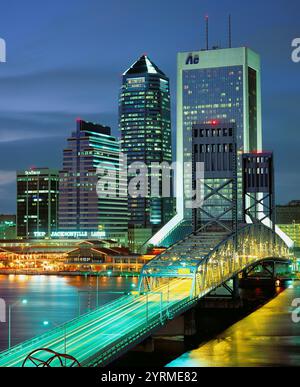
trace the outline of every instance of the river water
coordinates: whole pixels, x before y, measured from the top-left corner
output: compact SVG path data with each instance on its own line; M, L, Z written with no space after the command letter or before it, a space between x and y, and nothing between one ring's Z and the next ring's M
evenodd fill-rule
M180 354L174 355L173 359L177 357L169 366L184 367L219 366L300 365L300 325L292 322L291 317L293 300L298 298L300 303L300 282L296 282L277 297L244 319L241 315L240 321L232 325L222 333L214 336L214 339L204 344L199 341L199 347L180 356ZM95 277L68 276L64 277L56 276L32 276L0 275L0 298L6 302L6 313L9 305L14 304L11 315L12 345L44 333L48 330L96 307L97 301L100 306L133 289L137 286L138 278L98 278L98 285L99 292L97 298L97 281ZM8 343L8 323L0 323L0 351L7 349ZM0 320L3 315L3 311L0 304ZM160 358L161 352L154 354L155 358ZM131 364L125 357L125 365ZM254 291L255 299L260 295ZM21 304L24 299L28 300L26 304ZM47 327L42 323L48 321ZM168 362L165 358L164 366Z
M6 305L6 323L0 322L0 351L7 349L8 345L8 304L13 305L11 315L11 344L15 345L25 340L44 333L49 329L61 324L78 316L96 307L97 303L100 306L118 297L125 292L134 289L137 284L138 278L109 278L99 277L98 282L99 293L97 298L97 279L94 277L75 276L77 277L10 275L0 275L0 299L4 300ZM0 310L0 320L4 313L3 310ZM21 303L26 299L26 304ZM46 320L48 325L43 325ZM0 307L4 304L2 300Z
M197 349L187 352L170 363L168 367L258 367L262 366L269 367L276 367L280 366L293 367L300 367L300 281L295 281L289 285L287 289L263 306L231 326L208 342L200 344Z

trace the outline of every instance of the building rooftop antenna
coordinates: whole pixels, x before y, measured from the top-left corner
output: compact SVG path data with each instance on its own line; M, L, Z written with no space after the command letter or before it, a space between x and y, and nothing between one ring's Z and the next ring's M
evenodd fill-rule
M228 19L229 25L228 23L229 31L229 48L232 48L232 25L231 14L229 14L229 21Z
M206 50L209 50L209 19L208 15L205 16L206 26Z

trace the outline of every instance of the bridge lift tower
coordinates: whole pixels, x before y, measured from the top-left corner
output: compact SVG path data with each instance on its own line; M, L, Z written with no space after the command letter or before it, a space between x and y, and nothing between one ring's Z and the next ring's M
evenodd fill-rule
M198 233L205 230L207 231L224 232L229 234L237 232L238 224L238 186L237 163L237 149L235 127L234 123L224 123L213 121L210 124L194 125L193 130L193 188L198 196L202 196L203 200L198 207L193 209L193 231ZM197 176L197 172L201 163L204 170L204 176Z
M276 239L275 226L276 222L275 213L274 168L273 156L272 152L258 152L239 154L236 140L235 125L231 123L220 122L215 120L208 124L194 125L193 130L193 190L199 195L203 194L203 200L200 206L193 209L193 231L195 235L204 232L211 232L216 234L225 232L228 236L232 235L237 251L239 230L247 224L267 223L274 233L274 244ZM232 295L238 295L238 278L233 279L233 290L224 283L223 287ZM203 163L204 173L204 178L198 177L199 163Z
M275 235L276 215L275 207L274 168L273 153L269 152L254 153L243 154L243 213L245 222L255 223L268 221Z

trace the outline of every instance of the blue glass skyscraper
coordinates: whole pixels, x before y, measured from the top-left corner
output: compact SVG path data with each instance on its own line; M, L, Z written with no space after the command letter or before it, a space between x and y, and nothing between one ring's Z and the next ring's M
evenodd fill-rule
M172 160L170 99L169 78L144 54L140 59L133 64L123 75L123 79L119 107L119 126L122 134L121 142L122 150L127 156L127 160L129 165L135 162L142 162L149 166L153 163L161 163L166 162L171 164ZM151 195L150 189L146 197L129 197L129 223L131 227L156 231L166 223L173 216L173 202L171 198L162 198L158 195ZM149 168L148 181L150 187L151 173ZM158 178L161 182L161 171Z

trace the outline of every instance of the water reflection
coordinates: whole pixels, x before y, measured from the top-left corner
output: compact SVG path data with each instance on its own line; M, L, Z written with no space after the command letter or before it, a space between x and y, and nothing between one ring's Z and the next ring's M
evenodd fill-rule
M97 306L97 281L96 277L84 277L80 276L68 277L50 276L0 275L0 298L4 299L7 306L23 299L27 299L27 305L19 304L12 309L12 345L46 332L47 328L43 325L43 321L47 320L56 324L61 324L77 316L80 310L81 314L90 310ZM98 281L99 293L98 301L100 306L120 296L117 292L123 292L132 289L132 284L137 284L137 278L107 278L99 277ZM0 323L0 351L6 349L8 344L8 323Z
M292 322L291 313L292 309L291 307L292 301L296 298L300 298L300 282L290 285L287 290L263 307L237 323L206 344L202 345L197 349L187 353L169 364L169 367L223 367L254 366L300 366L300 324L296 324Z

